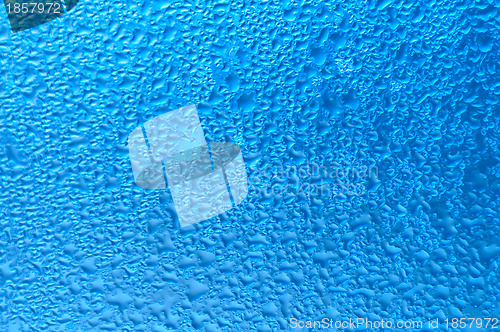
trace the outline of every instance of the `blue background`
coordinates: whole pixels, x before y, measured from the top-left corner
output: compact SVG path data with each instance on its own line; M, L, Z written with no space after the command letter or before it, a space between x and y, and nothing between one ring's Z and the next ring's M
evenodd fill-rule
M500 317L500 207L499 1L247 1L81 1L74 10L53 22L12 35L5 10L1 8L0 43L0 331L193 331L266 331L289 330L289 319L422 319L464 317ZM225 214L181 230L168 192L144 191L134 184L126 145L127 135L137 126L160 113L193 103L197 105L207 140L239 143L248 167L249 195L241 205ZM368 189L364 195L283 195L265 191L297 180L262 175L256 170L272 165L335 164L377 166L378 176L358 180ZM314 183L307 176L301 182Z

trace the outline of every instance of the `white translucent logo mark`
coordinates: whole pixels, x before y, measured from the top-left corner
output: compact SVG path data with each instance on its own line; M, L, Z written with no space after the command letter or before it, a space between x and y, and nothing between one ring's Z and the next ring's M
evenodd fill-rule
M163 190L169 187L181 226L185 226L214 217L230 209L238 204L246 197L248 190L245 167L240 148L236 144L224 142L211 143L207 145L195 105L190 105L153 118L134 130L128 137L128 144L132 168L136 184L141 188Z

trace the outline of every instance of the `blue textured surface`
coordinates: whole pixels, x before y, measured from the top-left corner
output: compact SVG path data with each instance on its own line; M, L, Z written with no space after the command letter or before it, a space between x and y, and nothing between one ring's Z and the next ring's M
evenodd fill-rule
M499 54L500 2L496 1L392 1L324 2L319 0L250 2L170 1L81 1L73 11L40 27L15 34L10 33L5 9L1 9L0 42L0 177L0 331L193 331L265 331L288 330L290 318L305 319L364 317L374 319L420 319L500 316L500 207L500 95ZM223 216L180 230L168 193L142 190L134 184L125 139L133 129L159 113L192 103L196 103L208 141L232 141L241 146L252 191L243 203ZM357 179L368 189L361 195L264 194L272 188L316 181L308 177L261 176L257 170L273 165L335 164L377 166L378 176Z

